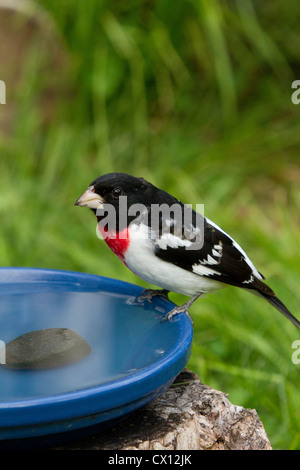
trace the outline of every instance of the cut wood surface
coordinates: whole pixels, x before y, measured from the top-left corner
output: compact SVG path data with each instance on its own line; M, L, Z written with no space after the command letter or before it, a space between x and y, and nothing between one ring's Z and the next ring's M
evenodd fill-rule
M184 369L177 377L172 386L164 393L156 399L135 412L111 429L93 436L56 447L58 449L124 450L272 450L271 445L256 411L232 404L225 393L215 390L201 382L198 376L188 369Z

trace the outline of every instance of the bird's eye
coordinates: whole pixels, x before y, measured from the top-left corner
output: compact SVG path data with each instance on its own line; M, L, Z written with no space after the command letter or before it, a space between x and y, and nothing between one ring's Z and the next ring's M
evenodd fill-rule
M114 188L112 192L112 195L117 198L118 197L122 194L122 192L121 188L117 188L119 187L115 188Z

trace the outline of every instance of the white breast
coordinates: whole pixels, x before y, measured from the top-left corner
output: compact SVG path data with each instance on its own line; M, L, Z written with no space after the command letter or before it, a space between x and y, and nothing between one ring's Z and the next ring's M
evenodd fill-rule
M155 256L153 251L154 241L150 236L148 227L143 224L138 225L133 225L129 227L130 243L125 255L125 261L127 265L134 273L147 282L168 290L190 296L201 292L205 292L209 293L224 287L224 284L197 274L192 273L168 262L161 260Z

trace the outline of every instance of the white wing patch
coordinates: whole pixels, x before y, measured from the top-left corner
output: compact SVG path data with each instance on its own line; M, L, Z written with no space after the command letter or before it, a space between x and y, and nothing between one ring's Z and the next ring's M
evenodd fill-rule
M223 245L221 240L220 239L219 244L214 245L213 249L213 253L215 257L216 256L221 257L223 253Z
M230 239L232 240L232 243L235 248L239 251L248 265L251 269L254 276L259 279L263 279L262 275L259 273L252 262L238 243L234 241L232 237L231 237L223 230L217 225L213 222L210 219L206 218L207 222L225 235ZM215 248L219 245L215 245L214 248L217 249ZM251 278L248 282L252 282Z
M214 249L212 251L213 256L217 257L221 257L222 256L219 252Z
M213 275L217 274L220 275L222 274L218 272L213 269L203 265L204 264L194 264L192 267L194 273L197 274L207 276Z
M143 224L137 225L133 224L129 226L129 233L130 243L125 255L125 261L127 266L138 276L145 281L171 291L180 293L189 296L195 295L195 293L206 292L206 293L213 292L224 287L224 284L208 277L209 275L214 274L213 270L205 266L202 266L202 273L190 272L168 262L164 261L153 255L153 250L155 243L155 239L150 239L149 227ZM188 240L182 240L178 238L179 242L188 242ZM206 274L201 276L197 274ZM195 268L197 271L197 264Z
M251 275L249 280L246 280L241 283L246 284L248 284L253 282L254 280L254 279L253 275Z
M191 246L192 242L190 240L182 239L170 233L166 233L156 240L156 244L158 245L160 249L166 250L169 246L169 248L188 247Z
M205 265L207 264L212 265L219 264L219 262L212 257L212 256L208 254L207 257L207 259L202 261L202 264Z
M210 265L216 265L220 263L223 251L223 248L222 243L220 240L219 244L213 246L215 247L212 250L212 257L209 253L207 256L207 259L202 260L201 263L201 264L205 265L209 264ZM213 257L214 255L214 259Z

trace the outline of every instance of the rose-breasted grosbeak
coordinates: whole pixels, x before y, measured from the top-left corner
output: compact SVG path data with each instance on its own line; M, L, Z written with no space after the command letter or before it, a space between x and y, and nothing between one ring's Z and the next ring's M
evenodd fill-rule
M97 216L99 229L107 244L129 269L145 281L163 288L163 291L148 291L145 297L149 299L158 292L164 295L171 291L190 296L190 300L181 306L176 307L167 314L168 319L179 312L188 312L189 306L203 293L208 293L218 290L227 284L246 289L266 299L300 329L300 323L275 295L271 288L262 281L264 277L257 270L242 248L226 233L212 221L196 212L168 193L156 187L144 179L121 173L110 173L95 179L78 199L74 205L89 207Z

